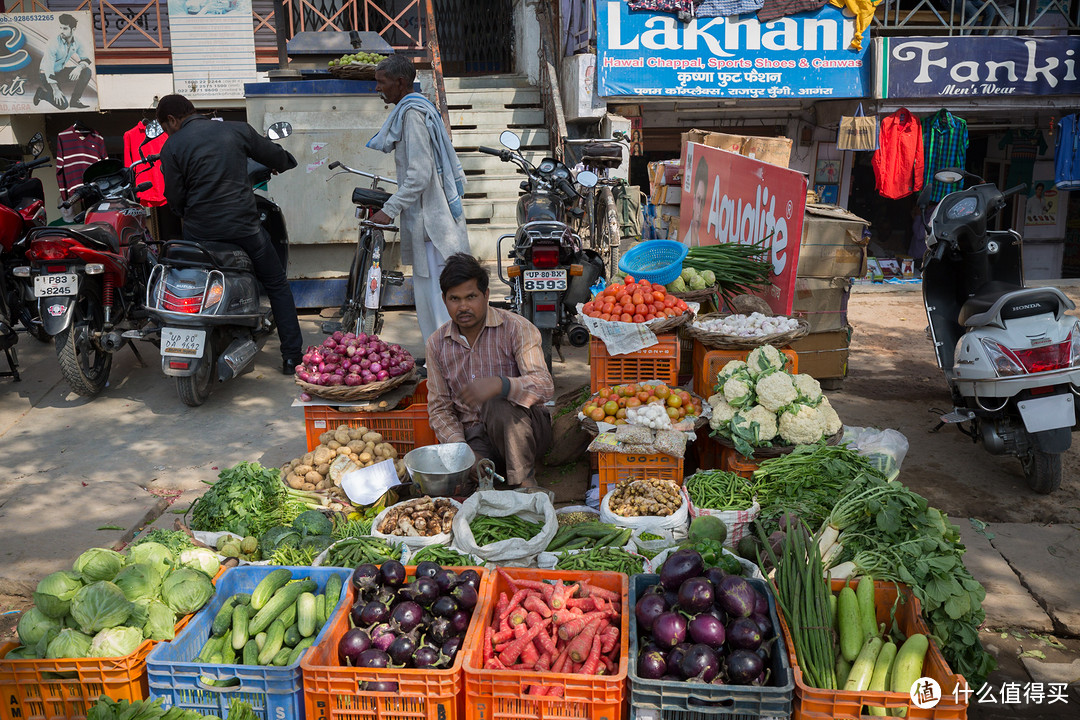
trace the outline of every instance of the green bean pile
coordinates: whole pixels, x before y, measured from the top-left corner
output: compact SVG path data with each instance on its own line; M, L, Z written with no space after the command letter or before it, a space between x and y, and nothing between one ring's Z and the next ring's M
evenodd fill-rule
M401 546L391 543L381 538L369 537L354 537L341 540L331 547L325 562L325 566L354 568L358 565L366 563L380 564L388 560L399 560L401 556Z
M697 508L733 511L750 509L754 500L753 489L745 479L731 472L713 470L698 472L686 479L684 485L690 500Z
M769 249L764 240L755 244L724 243L691 248L683 262L683 267L691 267L699 271L710 270L714 272L722 296L728 301L738 294L755 291L768 287L771 282L772 263L768 260Z
M462 566L474 566L481 563L471 555L460 553L444 545L428 545L416 552L409 561L412 566L424 561L434 562L445 567Z
M528 540L537 535L543 529L541 524L525 521L516 516L497 517L483 516L478 516L470 522L470 528L477 546L483 546L507 539L516 538Z
M577 553L561 553L556 564L556 570L599 571L619 572L628 575L641 574L644 570L644 562L642 558L631 554L620 548L603 547L592 549Z

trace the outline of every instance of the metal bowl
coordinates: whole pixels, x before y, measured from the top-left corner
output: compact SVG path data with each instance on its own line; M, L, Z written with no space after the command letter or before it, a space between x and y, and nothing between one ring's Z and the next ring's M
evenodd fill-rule
M419 487L422 492L431 496L453 496L468 477L476 461L476 457L469 445L465 443L447 443L416 448L404 455L404 463L412 479Z

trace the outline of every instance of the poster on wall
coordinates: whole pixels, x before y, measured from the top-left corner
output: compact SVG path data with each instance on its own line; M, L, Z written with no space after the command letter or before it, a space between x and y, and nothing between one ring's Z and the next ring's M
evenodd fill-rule
M1025 228L1053 226L1058 225L1059 197L1059 192L1054 186L1053 178L1034 181L1025 205L1024 221Z
M174 91L191 99L244 98L244 84L257 80L256 72L251 0L168 0L173 65Z
M52 113L97 111L99 103L96 79L94 30L91 12L58 12L0 14L0 42L6 50L0 58L0 114Z
M695 143L686 143L686 159L680 215L680 240L690 246L736 243L745 244L764 243L773 267L772 284L762 296L777 314L791 314L808 179L803 173L722 150Z
M850 49L855 29L855 17L829 3L817 11L800 13L761 24L753 14L719 17L696 17L685 23L672 14L631 11L626 0L597 0L597 76L599 96L719 97L730 98L833 98L864 97L869 89L868 41L858 50Z

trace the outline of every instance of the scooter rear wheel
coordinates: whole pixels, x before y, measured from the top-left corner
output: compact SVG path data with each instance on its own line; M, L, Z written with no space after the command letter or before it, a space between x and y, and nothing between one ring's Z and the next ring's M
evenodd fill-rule
M202 362L194 374L190 376L175 378L176 391L181 401L189 407L198 407L205 403L210 395L214 372L214 361L210 359Z
M1026 482L1032 491L1042 494L1050 494L1060 487L1062 472L1062 455L1058 453L1049 453L1033 448L1026 457L1021 458Z
M82 397L94 397L102 391L108 382L112 361L112 355L95 344L91 334L103 328L104 314L100 299L100 287L90 281L86 281L76 298L71 325L56 334L55 349L62 374L73 391Z

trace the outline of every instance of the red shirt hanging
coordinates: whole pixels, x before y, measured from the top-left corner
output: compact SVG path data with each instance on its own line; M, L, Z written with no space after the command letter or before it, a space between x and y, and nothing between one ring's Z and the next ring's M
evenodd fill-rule
M129 166L144 157L159 153L168 136L163 132L158 136L143 143L146 137L146 128L144 122L140 121L136 126L124 133L124 164ZM136 184L148 181L152 182L151 188L139 194L140 203L147 207L156 207L166 205L164 194L164 181L159 162L150 166L142 165L136 170Z
M879 135L879 148L873 155L872 162L878 193L886 198L895 199L904 197L922 189L924 180L924 151L921 123L905 107L881 120Z

